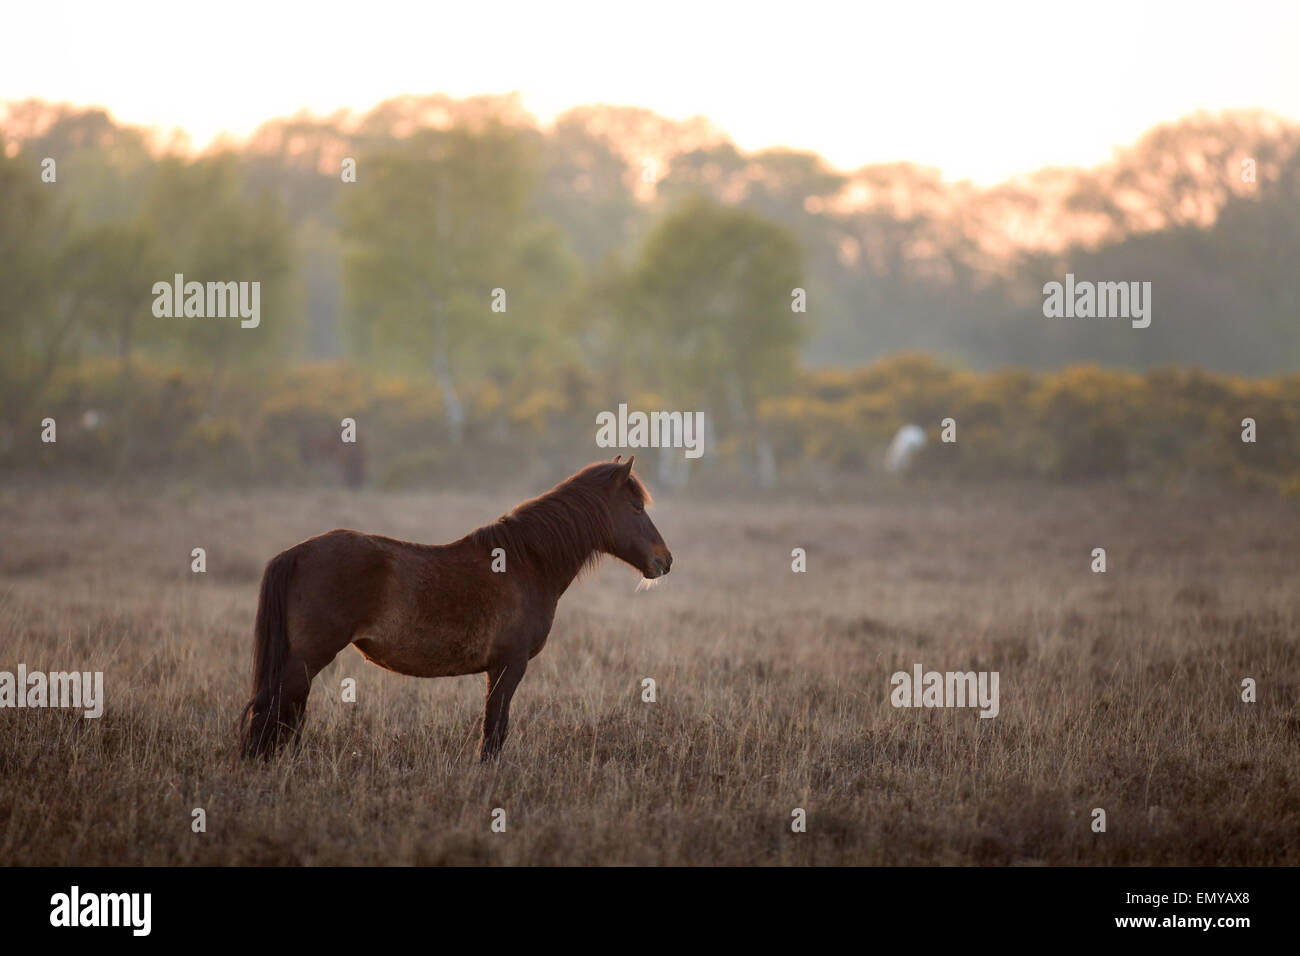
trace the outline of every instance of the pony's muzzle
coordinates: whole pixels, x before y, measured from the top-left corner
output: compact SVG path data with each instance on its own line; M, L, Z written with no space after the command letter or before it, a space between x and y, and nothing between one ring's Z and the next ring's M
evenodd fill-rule
M671 553L665 550L662 555L654 555L651 560L651 568L654 572L653 577L657 578L666 575L671 568L672 562L672 558Z

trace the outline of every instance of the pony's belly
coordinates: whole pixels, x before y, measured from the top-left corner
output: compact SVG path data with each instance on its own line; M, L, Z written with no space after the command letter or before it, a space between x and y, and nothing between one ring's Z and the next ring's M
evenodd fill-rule
M355 638L353 643L365 659L385 669L408 676L423 677L453 676L484 672L489 664L479 649L468 642L452 640L394 640L371 635Z

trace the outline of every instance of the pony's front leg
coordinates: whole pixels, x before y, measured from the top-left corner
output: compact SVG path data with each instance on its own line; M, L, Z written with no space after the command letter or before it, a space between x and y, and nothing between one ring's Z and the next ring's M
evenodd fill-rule
M508 726L511 699L526 670L527 658L523 657L494 667L487 672L488 681L479 757L481 761L486 761L496 756L506 737Z

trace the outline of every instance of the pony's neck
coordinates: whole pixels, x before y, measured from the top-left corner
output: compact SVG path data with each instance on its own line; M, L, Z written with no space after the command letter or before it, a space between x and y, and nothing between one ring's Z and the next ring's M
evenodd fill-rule
M507 554L507 561L522 561L541 586L558 598L586 567L594 563L607 549L611 534L603 501L596 493L570 486L561 486L551 492L523 503L489 527L502 542Z

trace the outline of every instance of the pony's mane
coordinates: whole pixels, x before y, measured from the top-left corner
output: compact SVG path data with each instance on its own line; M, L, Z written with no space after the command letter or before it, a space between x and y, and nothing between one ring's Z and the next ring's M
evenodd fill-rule
M469 537L476 543L489 549L500 547L514 560L524 559L542 571L562 576L581 574L593 566L605 550L613 545L613 528L608 502L608 488L623 465L613 462L601 462L587 466L547 492L523 502L495 521L472 532ZM651 503L650 495L635 475L629 475L629 485L645 506Z

